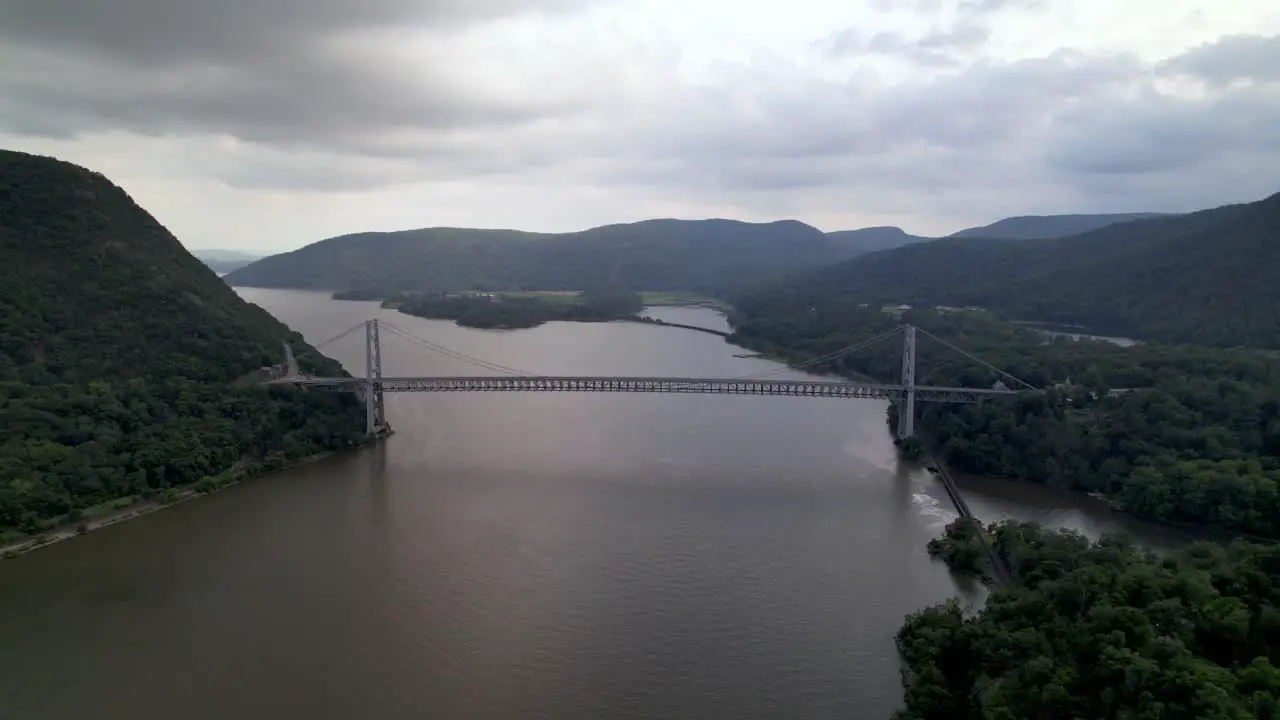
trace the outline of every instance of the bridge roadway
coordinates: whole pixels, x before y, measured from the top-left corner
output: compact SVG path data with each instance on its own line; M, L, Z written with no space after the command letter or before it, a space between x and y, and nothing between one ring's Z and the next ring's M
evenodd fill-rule
M905 396L906 389L903 385L867 384L842 382L657 377L496 376L471 377L389 377L373 380L385 392L610 392L754 395L877 399L894 399ZM917 401L975 403L985 398L1016 394L1007 389L956 388L917 385L914 389ZM343 377L317 377L294 375L271 380L266 384L288 384L334 391L359 392L368 382L365 378Z

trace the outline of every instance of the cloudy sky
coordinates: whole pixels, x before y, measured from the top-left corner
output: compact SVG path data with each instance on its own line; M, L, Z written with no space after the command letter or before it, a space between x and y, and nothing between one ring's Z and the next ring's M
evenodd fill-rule
M559 231L653 217L799 218L827 231L892 223L919 234L940 234L1014 214L1190 209L1257 199L1280 190L1280 3L1271 0L382 0L5 0L0 3L0 147L54 155L107 173L191 247L281 251L344 232L447 225Z

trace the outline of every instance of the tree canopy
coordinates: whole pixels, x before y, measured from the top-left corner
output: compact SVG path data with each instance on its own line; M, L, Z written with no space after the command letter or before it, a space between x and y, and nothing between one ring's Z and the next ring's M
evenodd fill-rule
M909 311L900 318L838 295L817 298L806 292L775 291L739 297L735 342L764 351L800 358L821 356L909 322L1046 392L989 400L977 405L920 404L917 428L952 467L963 472L1010 477L1104 494L1119 506L1143 518L1280 538L1280 359L1265 352L1146 344L1124 347L1101 341L1051 340L1034 330L1014 325L982 312ZM985 388L1001 380L1016 389L1020 386L922 333L917 346L917 383ZM900 374L900 342L896 338L818 366L819 370L895 382Z
M260 308L242 300L122 190L100 174L54 159L0 151L0 530L35 531L48 522L102 502L274 466L321 451L348 447L359 442L363 416L353 397L282 389L265 390L255 382L254 373L282 360L282 341L291 342L305 369L325 374L342 373L340 366L312 351L302 338Z
M1016 587L994 590L982 611L968 618L955 600L911 615L896 636L906 667L905 707L894 716L898 720L1074 720L1082 718L1121 720L1238 720L1280 718L1280 546L1236 542L1228 546L1198 543L1165 558L1139 552L1122 538L1105 538L1095 544L1071 532L1050 532L1031 524L1007 522L987 527L997 547L1011 557L1020 577ZM969 544L972 535L959 522L949 527L943 545ZM964 547L943 550L947 557L968 557Z

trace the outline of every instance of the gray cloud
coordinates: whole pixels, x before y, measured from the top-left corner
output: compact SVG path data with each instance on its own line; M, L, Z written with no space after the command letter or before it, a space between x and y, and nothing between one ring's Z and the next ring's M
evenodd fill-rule
M984 24L970 21L962 21L949 28L933 30L918 37L908 38L899 32L883 31L865 36L855 28L847 28L833 33L820 45L829 57L839 58L875 54L900 57L923 65L938 66L951 66L960 63L960 55L984 46L990 37L990 28Z
M1027 10L1037 10L1046 7L1047 0L952 0L955 4L957 11L963 15L990 15L1008 11ZM945 0L873 0L872 5L880 12L886 13L904 11L927 15L934 15L942 11L947 3Z
M970 49L984 45L990 37L990 30L987 26L971 22L962 22L946 30L939 30L926 35L917 41L917 45L923 48L944 50L955 49Z
M958 216L1094 210L1188 210L1217 200L1248 199L1280 186L1280 108L1274 38L1234 37L1196 48L1154 67L1128 54L1091 54L1066 50L1011 62L971 58L986 46L992 12L1038 7L1032 0L972 0L958 6L968 15L918 35L835 33L823 45L834 55L890 54L932 67L892 83L861 67L839 77L760 58L718 66L708 80L695 84L681 78L669 50L636 45L614 54L538 44L535 54L485 47L469 56L458 29L530 7L527 2L373 0L360 4L294 0L170 3L118 0L86 5L91 20L57 23L53 17L78 1L0 2L0 131L57 138L107 131L174 137L233 138L234 150L217 147L188 161L192 170L236 188L342 192L418 182L475 180L530 187L643 187L647 193L801 217L833 207L873 208L886 214ZM1168 75L1192 75L1214 86L1192 99L1165 94L1157 81ZM429 33L429 43L408 57L391 41L404 25ZM534 9L562 12L578 0L545 0ZM610 51L626 40L607 36L592 40ZM474 59L490 51L501 56L477 70Z
M11 46L0 49L0 108L5 116L28 120L11 129L55 136L82 131L125 129L149 134L184 133L227 133L242 139L271 143L315 143L344 144L400 128L446 129L527 121L557 108L540 106L535 99L514 99L484 95L466 87L464 81L428 66L410 76L395 72L389 62L376 56L303 50L268 64L227 67L180 64L141 70L106 62L80 62L37 51L23 52Z
M416 25L444 28L477 21L530 12L563 10L581 5L581 0L337 0L218 0L214 2L185 2L168 0L10 0L0 4L0 35L13 41L140 63L165 63L177 61L242 61L250 57L285 56L300 46L310 46L316 38L359 29Z
M379 45L377 34L403 32L408 28L441 31L513 14L566 10L587 0L228 0L212 2L172 2L168 0L18 0L0 4L0 130L55 137L96 130L123 129L146 133L227 133L243 139L273 143L359 143L362 133L377 138L397 129L454 128L526 122L567 108L544 105L533 92L513 98L476 90L450 70L446 51L409 58ZM443 48L447 35L438 35Z
M1217 85L1226 85L1239 80L1274 82L1280 81L1280 36L1265 37L1245 35L1233 35L1199 46L1160 64L1158 68L1161 72L1192 76Z
M677 103L690 126L638 129L630 135L647 155L664 158L661 163L620 158L609 182L626 182L631 167L638 183L696 194L717 190L749 194L752 208L767 207L802 217L823 202L854 203L890 214L933 213L959 216L983 206L991 216L1034 212L1154 210L1179 211L1260 197L1280 188L1280 98L1273 87L1240 87L1206 98L1185 99L1160 93L1152 68L1132 55L1095 55L1063 50L1045 57L1006 63L987 61L922 82L891 87L788 77L740 88L738 94ZM748 119L731 109L751 107Z
M959 9L963 12L974 14L991 14L1013 10L1036 10L1043 9L1047 4L1047 0L960 0Z
M1106 114L1081 110L1060 115L1057 124L1056 143L1046 155L1050 166L1067 174L1106 175L1139 175L1196 172L1225 158L1240 159L1252 154L1274 158L1280 155L1280 95L1265 90L1244 88L1225 93L1210 101L1198 101L1148 94L1134 102L1113 105ZM1274 174L1270 181L1280 181Z

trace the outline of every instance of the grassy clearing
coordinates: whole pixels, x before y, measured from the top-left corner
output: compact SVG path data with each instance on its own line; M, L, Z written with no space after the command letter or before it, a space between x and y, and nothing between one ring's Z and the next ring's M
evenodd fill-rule
M577 301L581 291L516 291L514 292L502 292L496 294L509 298L538 299L549 303L570 304Z
M640 291L645 306L687 306L708 307L727 313L732 309L730 305L722 300L693 292L681 291ZM515 291L495 293L503 297L516 298L532 298L552 302L570 303L575 302L582 291L570 290L545 290L543 291Z
M646 306L693 306L708 307L727 313L732 309L730 305L722 300L692 292L678 291L641 291L641 295Z

